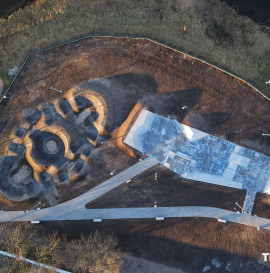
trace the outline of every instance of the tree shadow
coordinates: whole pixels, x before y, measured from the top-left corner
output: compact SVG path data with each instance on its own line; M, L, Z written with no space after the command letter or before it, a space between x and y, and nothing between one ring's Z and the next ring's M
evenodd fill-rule
M201 89L195 88L185 89L176 91L172 91L168 93L162 94L158 94L146 96L142 99L142 106L150 111L155 113L172 119L176 119L178 122L182 122L185 118L189 110L193 108L199 101L203 92Z
M229 113L225 112L212 112L214 113L210 113L199 115L190 115L188 118L188 122L192 125L193 125L200 130L205 131L210 133L216 130L217 127L226 122L232 119Z
M198 238L194 239L192 226L196 225L198 221L188 218L175 219L169 218L159 222L151 219L117 220L106 220L98 224L88 221L68 221L46 222L41 223L48 229L53 230L58 229L60 233L66 234L68 240L78 239L82 234L89 235L97 230L104 234L113 233L119 240L119 246L122 252L144 259L161 264L181 269L190 272L203 272L204 267L208 265L212 270L208 272L227 272L226 269L229 263L231 272L240 272L244 273L261 272L268 272L266 266L244 254L242 255L234 254L227 251L209 247L208 240L219 240L218 236L214 237L213 234L210 239L204 238ZM175 237L174 229L185 228L188 224L190 227L189 231L185 231L188 237L187 240L195 242L199 240L198 244L203 245L205 240L205 247L201 247L195 246L190 243L185 243L181 235L177 240L169 239L171 237ZM217 227L220 231L224 230L224 224L217 223ZM220 267L217 267L211 263L215 259L220 263ZM202 225L207 223L207 219L198 224ZM213 224L211 223L205 226L208 227Z

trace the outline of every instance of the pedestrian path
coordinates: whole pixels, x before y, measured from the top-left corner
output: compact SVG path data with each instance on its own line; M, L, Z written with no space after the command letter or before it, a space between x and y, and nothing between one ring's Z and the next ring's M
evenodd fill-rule
M199 217L216 219L220 222L226 223L227 221L254 227L258 229L265 229L270 230L270 219L255 216L243 213L238 213L231 211L213 207L195 206L165 207L154 207L133 208L121 208L99 209L90 209L82 208L71 209L62 213L57 212L54 218L51 213L47 213L49 209L45 209L37 211L32 211L28 213L22 213L21 211L5 212L0 212L0 221L33 221L37 223L40 221L65 220L91 220L98 222L108 219L150 219L163 220L167 218L195 217ZM40 212L46 212L45 214Z
M85 205L90 202L96 199L124 183L125 183L141 173L159 163L157 159L153 157L147 157L147 158L126 169L120 173L112 177L94 188L79 196L71 200L55 206L43 209L24 212L25 211L6 211L0 212L0 221L4 222L9 221L38 221L42 220L47 221L60 220L64 218L70 217L69 221L72 220L76 213L82 209L85 209Z
M101 196L150 168L159 163L155 158L149 157L129 168L111 178L89 191L69 201L53 207L37 210L32 210L27 212L21 211L0 211L0 222L23 221L31 221L34 223L38 223L41 221L77 220L92 220L96 222L99 222L106 219L143 219L147 218L159 220L163 220L167 218L192 217L200 217L216 219L221 222L225 223L227 221L251 226L260 229L264 228L270 230L270 219L255 216L245 213L238 213L231 211L212 207L196 206L164 207L152 207L130 208L91 209L86 209L85 205Z

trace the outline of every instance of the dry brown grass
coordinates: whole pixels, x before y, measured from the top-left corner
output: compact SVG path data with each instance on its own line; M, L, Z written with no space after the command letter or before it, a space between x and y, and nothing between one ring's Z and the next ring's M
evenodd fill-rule
M263 230L257 231L256 228L232 223L228 223L223 225L211 219L194 218L186 221L183 221L170 226L165 229L156 229L152 234L156 236L183 243L189 246L193 246L204 249L205 251L209 250L224 251L224 252L245 257L249 259L258 260L262 258L261 253L270 246L269 245L270 239L268 230Z
M269 52L270 34L270 28L256 24L248 18L240 16L228 6L218 0L211 0L142 1L120 0L114 1L104 0L100 1L80 0L38 0L33 4L17 11L6 19L0 19L0 75L7 85L10 81L7 75L8 68L21 64L28 53L55 44L88 34L114 35L138 37L147 37L157 40L205 59L236 74L253 83L264 92L270 94L269 89L265 82L269 80L270 68ZM182 30L186 25L186 31Z
M28 223L0 223L0 249L20 257L28 258L41 263L58 267L64 267L73 272L110 272L114 273L119 272L122 264L121 255L117 247L118 242L114 236L110 235L102 235L97 232L88 236L82 236L79 240L68 241L64 235L61 236L55 231L51 233L38 226L34 226ZM18 259L3 258L4 269L0 267L0 271L3 270L12 273L25 273L30 271L30 265Z
M44 231L28 223L1 223L0 228L0 249L15 255L19 257L29 258L41 263L53 265L60 265L61 260L58 251L60 247L61 239L57 233L54 233L46 235ZM7 269L7 272L29 272L30 268L29 264L17 259L4 258L4 263Z

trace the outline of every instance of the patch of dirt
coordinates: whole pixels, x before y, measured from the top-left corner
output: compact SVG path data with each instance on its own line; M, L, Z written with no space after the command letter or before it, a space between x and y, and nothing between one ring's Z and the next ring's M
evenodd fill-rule
M124 254L126 255L123 255L124 264L122 270L121 268L121 273L157 273L155 272L164 273L185 273L181 269L177 268L170 267L160 263L152 262L148 260L140 258Z
M270 198L269 194L263 193L257 193L254 206L253 209L253 214L254 214L258 216L266 218L270 218Z
M105 181L111 177L111 172L114 171L118 173L124 170L137 162L138 160L127 156L125 153L119 151L116 146L114 141L111 141L107 144L105 144L98 148L94 149L91 153L91 162L89 166L83 172L84 176L81 176L79 180L59 189L60 198L58 200L59 203L72 199L89 190L93 188L99 184Z
M32 55L11 89L12 100L4 100L0 107L1 112L0 125L2 142L8 139L9 132L18 121L18 116L24 108L37 105L43 101L49 101L61 96L58 92L47 89L52 86L65 92L75 85L86 88L90 88L99 93L103 96L108 106L108 126L111 132L119 127L139 100L150 101L144 104L151 109L155 104L157 108L163 109L162 114L176 119L199 129L218 136L222 136L238 144L255 136L263 142L267 140L260 135L261 133L270 131L270 118L268 114L270 103L246 84L214 68L180 53L146 40L107 38L90 38L78 42ZM205 117L203 125L188 117L195 115ZM173 95L168 99L154 95L168 93L178 91L178 95ZM270 154L270 148L263 150L257 146L258 151ZM222 117L216 114L222 112ZM241 129L241 133L234 133ZM181 108L186 105L186 109Z
M248 85L214 68L185 55L144 39L102 38L97 37L84 40L31 55L11 89L12 100L3 100L0 106L1 115L0 120L0 131L1 142L0 154L4 155L9 138L9 132L20 122L22 110L29 107L34 107L44 101L50 101L62 96L49 87L53 87L66 92L75 86L80 89L89 88L99 93L105 100L108 108L106 128L114 137L121 135L121 130L117 132L118 128L128 117L131 111L138 101L143 107L166 117L172 118L198 129L266 154L270 155L270 138L263 137L261 133L270 132L270 118L269 114L270 103ZM115 164L124 168L134 163L114 146L112 140L108 152L104 152L101 162L94 154L90 156L91 163L89 171L92 179L83 177L80 181L60 190L60 201L69 199L107 179L110 172Z
M124 184L114 189L108 193L93 201L87 204L86 207L90 209L97 208L110 208L133 207L153 207L156 200L158 206L164 207L177 206L208 206L221 208L230 210L234 210L235 202L239 202L242 207L244 201L246 192L241 190L204 183L187 180L176 174L162 165L158 165L150 169L136 177L128 184ZM156 171L158 174L158 181L153 180Z
M242 225L230 223L223 224L212 219L194 218L182 219L166 219L163 221L157 221L149 219L119 220L106 220L100 223L95 223L88 221L79 221L73 222L67 221L42 223L47 228L58 229L68 234L68 238L74 238L79 237L81 233L89 234L97 229L99 232L110 233L114 233L119 239L119 245L124 253L143 259L173 267L184 271L197 273L202 271L206 265L211 266L211 272L227 272L226 267L229 262L232 272L241 273L269 272L269 268L257 261L262 259L262 253L269 247L270 241L269 231L265 230L258 231L254 228ZM212 265L212 260L217 259L221 265L220 269Z
M22 202L14 202L5 198L1 195L0 196L0 210L29 210L32 208L40 201L44 208L45 207L49 204L48 203L45 197L41 194L35 198L30 199ZM41 207L40 205L39 207Z

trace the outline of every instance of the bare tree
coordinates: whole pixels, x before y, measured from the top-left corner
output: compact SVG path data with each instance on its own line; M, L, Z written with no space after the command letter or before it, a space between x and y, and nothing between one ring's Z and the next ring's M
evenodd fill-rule
M5 251L17 256L17 259L3 257L0 271L10 273L23 273L30 272L31 266L18 258L21 257L31 259L37 262L53 266L60 267L64 266L73 272L106 273L115 273L119 272L122 264L121 254L117 247L117 239L112 235L103 235L97 232L88 236L83 236L79 239L68 242L65 236L60 236L57 232L49 233L40 226L36 226L26 223L0 223L0 250Z
M83 236L78 240L72 241L68 247L67 245L68 258L69 256L74 264L73 270L76 272L102 273L115 273L120 271L122 265L121 256L119 250L117 250L117 240L114 236L110 235L101 235L97 230L94 234L87 237Z

